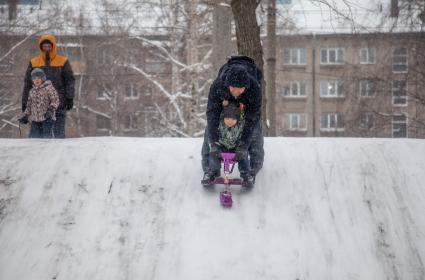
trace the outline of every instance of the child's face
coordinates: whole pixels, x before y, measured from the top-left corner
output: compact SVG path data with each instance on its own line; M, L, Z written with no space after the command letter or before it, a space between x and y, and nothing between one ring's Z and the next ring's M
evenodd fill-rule
M245 87L240 88L229 86L229 90L231 94L235 97L239 97L245 90Z
M37 77L33 78L35 79L32 79L34 85L36 86L40 86L42 84L43 80L41 78Z
M232 127L236 125L237 123L237 119L229 118L224 118L224 122L227 127Z

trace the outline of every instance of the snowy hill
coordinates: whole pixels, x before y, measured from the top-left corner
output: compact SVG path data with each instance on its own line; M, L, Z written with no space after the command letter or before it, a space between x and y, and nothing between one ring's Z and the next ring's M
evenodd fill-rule
M266 161L253 190L247 193L234 189L234 205L232 209L220 208L217 191L204 191L199 183L201 178L200 155L201 139L86 138L61 140L0 140L0 280L25 279L115 280L134 279L284 279L292 280L329 279L348 280L425 279L425 140L293 138L266 139Z

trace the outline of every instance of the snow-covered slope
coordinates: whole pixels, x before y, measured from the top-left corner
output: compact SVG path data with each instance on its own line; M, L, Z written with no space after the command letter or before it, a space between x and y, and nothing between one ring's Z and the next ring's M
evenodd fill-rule
M0 280L31 279L113 280L136 279L296 279L380 280L393 279L414 280L425 279L425 140L274 138L265 140L266 160L253 191L247 193L234 189L234 205L232 209L220 208L217 191L205 191L199 184L202 175L199 155L202 139L87 138L62 140L0 140Z

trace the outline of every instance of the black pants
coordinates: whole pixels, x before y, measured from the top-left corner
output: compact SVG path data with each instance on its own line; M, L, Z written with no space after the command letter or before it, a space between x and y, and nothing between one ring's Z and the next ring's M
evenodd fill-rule
M53 127L54 138L65 138L65 124L66 116L66 112L63 108L63 110L57 110L56 113L56 120Z
M250 145L248 149L249 159L251 172L256 175L263 165L264 159L264 139L262 133L261 124L260 120L254 127L252 134L251 139ZM202 158L202 167L204 172L207 172L209 169L209 154L210 150L208 136L208 128L205 128L204 139L201 152Z

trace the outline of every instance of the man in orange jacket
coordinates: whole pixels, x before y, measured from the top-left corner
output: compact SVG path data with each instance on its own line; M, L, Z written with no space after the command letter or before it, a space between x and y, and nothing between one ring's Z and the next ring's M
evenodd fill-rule
M46 79L51 81L59 96L60 103L56 113L56 119L53 130L55 138L65 138L65 129L66 111L73 109L74 91L75 80L70 62L67 57L58 55L56 39L53 35L42 35L38 41L40 51L39 55L31 59L25 75L24 87L22 95L22 111L24 112L26 108L30 89L32 88L32 84L31 73L34 68L41 68L46 75Z

